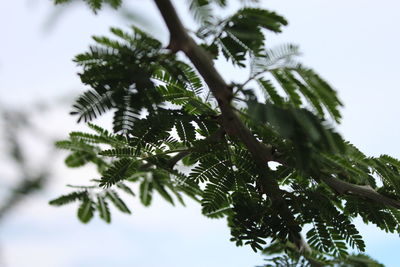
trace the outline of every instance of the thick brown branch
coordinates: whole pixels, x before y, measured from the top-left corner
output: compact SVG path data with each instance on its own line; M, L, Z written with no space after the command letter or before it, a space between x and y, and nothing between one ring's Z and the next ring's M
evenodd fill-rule
M236 136L243 142L259 163L265 164L272 159L271 149L258 141L254 136L240 120L231 107L230 104L232 97L232 92L231 88L223 79L215 68L206 51L196 44L192 38L187 33L178 17L174 8L169 0L154 0L163 17L169 30L171 37L169 47L172 51L183 51L199 72L209 87L212 93L217 100L222 114L222 124L228 134Z
M272 160L272 156L271 149L259 141L255 137L239 118L230 105L232 97L232 89L223 79L215 68L212 61L206 51L196 44L188 34L181 22L170 0L154 0L167 26L170 33L170 43L168 47L174 52L183 51L196 68L207 84L219 105L222 120L221 124L228 135L236 137L244 144L251 154L256 164L261 170L267 168L267 162ZM271 199L281 215L287 222L289 228L296 229L297 224L282 195L282 192L276 180L266 177L263 172L262 175L265 180L265 192ZM301 252L304 248L304 243L298 231L291 231L291 237L296 245Z
M371 186L365 185L364 186L352 184L342 180L336 178L330 177L319 178L324 182L330 187L340 194L355 195L363 197L384 205L396 208L396 209L400 209L400 201L395 200L384 196L375 191Z
M181 50L185 50L184 47L190 38L182 23L177 14L175 9L172 4L169 0L165 1L161 0L155 2L166 24L170 34L170 42L167 48L171 50L172 52L176 52Z

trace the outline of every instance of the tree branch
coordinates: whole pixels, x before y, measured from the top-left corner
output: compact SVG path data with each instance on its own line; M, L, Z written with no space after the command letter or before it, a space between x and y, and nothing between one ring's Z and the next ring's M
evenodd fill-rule
M232 89L224 80L214 66L207 52L197 45L193 39L188 34L180 20L170 0L154 0L167 26L170 33L170 42L168 47L173 52L183 51L196 68L207 84L218 103L221 113L221 124L228 135L236 137L244 144L251 154L256 164L261 170L267 168L267 163L272 160L272 152L270 148L256 139L256 138L242 122L234 111L231 106L231 101L233 96ZM300 252L308 248L307 247L298 230L292 230L300 228L295 220L282 195L282 191L279 187L277 181L266 176L265 173L261 173L262 178L265 179L265 192L272 201L277 210L280 214L285 219L290 230L290 237L297 246Z
M375 191L373 188L367 185L355 185L339 179L331 177L322 177L321 180L330 187L340 194L349 195L355 195L363 197L384 205L393 207L400 210L400 201L395 200L384 196Z
M172 52L183 51L199 72L204 79L214 96L217 100L222 114L222 123L224 128L229 135L235 136L243 142L257 161L262 164L265 164L272 159L272 150L264 144L260 143L240 120L231 107L230 103L233 96L232 89L223 79L215 68L207 52L195 43L193 39L189 36L182 24L174 8L169 0L154 0L167 26L170 33L170 41L168 47Z

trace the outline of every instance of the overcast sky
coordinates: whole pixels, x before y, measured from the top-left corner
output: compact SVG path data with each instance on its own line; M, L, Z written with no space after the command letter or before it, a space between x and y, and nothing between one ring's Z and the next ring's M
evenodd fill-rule
M249 247L237 248L229 240L230 235L225 221L207 219L201 216L199 207L191 202L186 208L171 207L159 198L150 208L143 208L136 199L131 201L133 215L127 216L114 212L113 224L107 225L97 219L84 226L75 219L76 207L54 208L47 205L47 200L69 190L63 185L92 178L95 174L92 169L70 170L63 166L62 157L57 157L56 174L45 191L22 203L0 226L0 238L1 258L7 267L41 266L46 267L136 266L140 267L223 266L238 267L260 265L263 257L253 253ZM385 153L400 158L399 94L400 31L399 2L394 0L373 1L369 0L337 1L319 0L270 0L262 3L285 16L290 24L280 36L269 36L270 45L288 41L300 45L304 64L315 69L336 88L345 105L343 112L343 123L338 128L344 136L367 154L376 156ZM56 11L49 0L19 0L15 1L0 1L0 103L23 108L27 104L37 101L47 101L68 95L77 95L83 89L76 74L78 70L71 60L76 54L84 51L91 42L91 35L107 34L109 26L120 26L126 28L130 22L114 12L106 11L94 16L85 8L78 6L69 9L52 19ZM385 234L370 226L359 226L366 239L368 253L389 267L398 267L398 251L400 244L398 235ZM68 114L68 107L55 108L51 114L35 116L35 122L51 136L59 137L66 136L70 130L80 128ZM168 36L150 0L136 0L132 6L135 13L143 16L150 15L151 30L165 42ZM220 61L217 66L227 79L245 77L239 71L225 68ZM0 169L8 169L4 162L0 162ZM187 12L181 12L182 16L187 20Z

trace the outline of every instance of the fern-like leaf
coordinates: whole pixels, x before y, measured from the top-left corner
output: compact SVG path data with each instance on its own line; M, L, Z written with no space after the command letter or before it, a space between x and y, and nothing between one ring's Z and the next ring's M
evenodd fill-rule
M82 120L86 122L90 121L105 113L106 111L110 110L113 106L111 96L111 92L107 91L103 93L99 93L93 90L89 90L79 97L76 102L73 106L74 110L69 114L74 115L78 115L78 123Z
M114 190L110 190L110 189L106 191L106 197L113 203L115 207L121 211L121 212L130 214L131 212L125 203Z
M132 169L134 161L131 159L123 158L119 160L114 162L113 162L111 166L105 171L100 181L100 186L106 188L110 187L115 184L123 180L128 178L133 172L134 170Z
M98 195L97 198L97 202L96 206L99 213L100 218L104 220L105 222L110 223L111 221L111 216L107 201L106 201L104 197L100 195Z
M94 202L88 197L84 198L80 205L78 209L77 215L80 221L84 223L88 223L93 217L95 208Z
M50 205L59 206L65 205L78 200L83 200L86 196L87 198L87 192L85 191L81 191L79 192L73 192L69 194L65 195L63 195L57 198L50 201L49 203Z

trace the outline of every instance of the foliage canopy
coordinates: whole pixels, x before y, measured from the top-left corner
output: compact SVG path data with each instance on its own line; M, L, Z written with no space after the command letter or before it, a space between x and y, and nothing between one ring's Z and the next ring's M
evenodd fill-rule
M72 113L80 121L87 122L91 132L71 132L67 140L57 142L57 147L71 151L65 161L68 166L73 168L95 163L99 173L92 186L76 186L74 191L50 201L53 206L79 201L78 218L86 224L96 213L107 223L111 222L110 203L124 213L131 212L119 195L121 191L136 196L129 184L138 183L140 201L146 206L150 205L154 194L158 193L172 205L177 201L184 204L183 194L201 203L203 215L213 218L227 218L231 233L231 240L239 246L249 244L254 251L262 250L268 255L279 254L269 259L266 266L382 266L363 254L349 254L350 248L364 252L365 244L352 220L359 215L367 223L373 223L386 232L400 232L400 161L389 156L371 157L365 155L336 132L333 126L341 120L340 109L342 105L334 89L315 72L298 61L299 51L297 46L288 44L273 48L265 47L265 35L280 32L287 23L285 18L271 11L259 8L256 1L247 2L233 14L223 18L213 15L216 10L226 7L228 0L189 0L187 5L199 26L197 31L189 33L182 24L169 0L154 0L169 30L171 38L166 50L156 38L133 26L129 32L111 27L111 37L94 37L95 44L86 52L76 56L75 61L82 69L79 75L82 83L91 88L76 99ZM241 84L225 82L213 65L213 61L223 56L228 63L250 72L247 80ZM113 132L108 131L90 122L107 112L113 112ZM117 9L122 1L106 0L85 0L96 13L105 3ZM304 238L300 233L304 227L309 229ZM183 60L175 54L182 53L187 57ZM56 4L69 0L55 0ZM190 171L182 171L182 164Z

